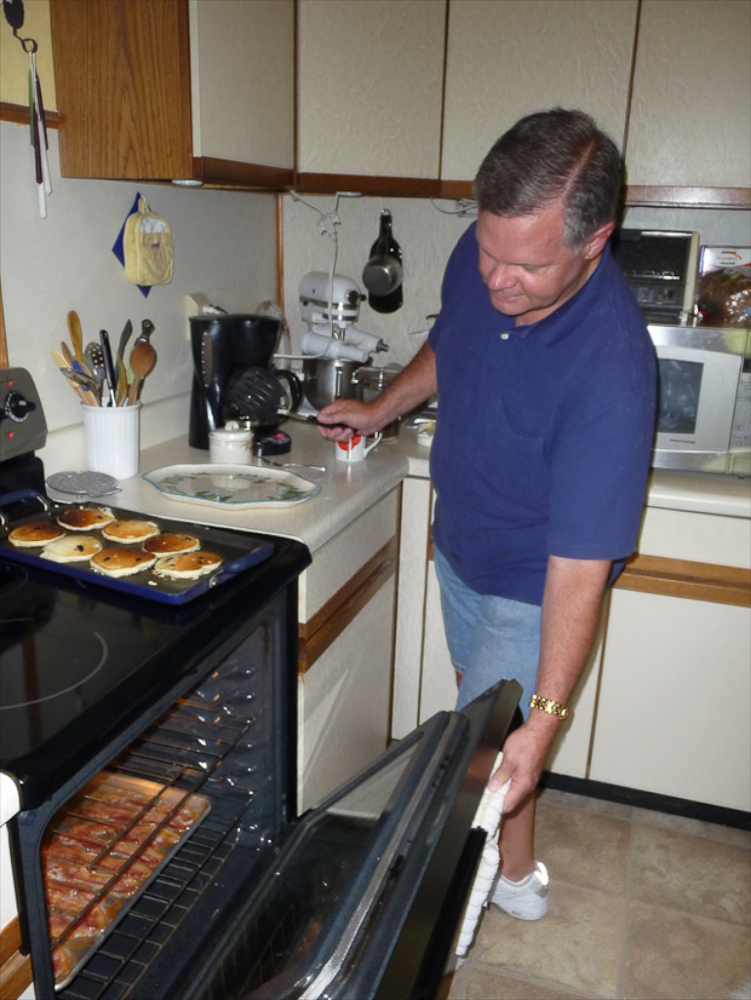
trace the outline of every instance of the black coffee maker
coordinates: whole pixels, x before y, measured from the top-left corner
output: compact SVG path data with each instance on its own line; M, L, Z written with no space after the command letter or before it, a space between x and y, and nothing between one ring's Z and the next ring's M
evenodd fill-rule
M208 449L210 432L224 425L227 393L234 381L250 368L267 368L276 348L281 328L281 321L272 317L242 314L206 315L190 317L192 351L194 366L189 431L189 442L192 447Z

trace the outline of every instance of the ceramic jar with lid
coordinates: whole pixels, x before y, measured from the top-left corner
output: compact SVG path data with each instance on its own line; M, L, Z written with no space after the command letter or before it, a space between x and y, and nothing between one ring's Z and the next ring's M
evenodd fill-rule
M209 441L210 461L215 464L250 464L253 444L253 435L250 427L244 427L237 421L232 420L227 422L223 428L216 429L209 434Z

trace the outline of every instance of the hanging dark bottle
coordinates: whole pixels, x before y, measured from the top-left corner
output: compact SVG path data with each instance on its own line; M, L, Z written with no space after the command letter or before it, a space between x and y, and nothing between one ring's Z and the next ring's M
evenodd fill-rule
M390 313L399 309L403 302L403 287L402 250L392 233L392 216L390 210L384 209L381 213L379 234L370 251L370 258L363 271L363 282L369 293L369 304L375 310L382 313Z

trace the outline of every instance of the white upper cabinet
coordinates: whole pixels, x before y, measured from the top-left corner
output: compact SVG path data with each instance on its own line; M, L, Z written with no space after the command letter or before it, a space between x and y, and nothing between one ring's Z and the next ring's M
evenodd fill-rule
M497 138L519 118L527 114L557 106L587 110L620 147L624 137L638 4L631 0L451 0L449 11L444 132L441 177L442 181L473 180L482 159Z
M294 165L294 0L190 0L191 87L193 155L291 169Z
M636 58L631 117L626 152L629 185L653 185L747 187L751 184L751 2L740 0L643 0Z
M302 173L324 173L437 179L439 167L446 0L298 0L298 170Z

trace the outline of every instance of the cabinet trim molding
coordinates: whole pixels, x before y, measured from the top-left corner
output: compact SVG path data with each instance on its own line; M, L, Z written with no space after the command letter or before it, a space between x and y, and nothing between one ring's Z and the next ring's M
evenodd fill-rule
M318 658L326 651L388 580L396 573L398 562L398 540L396 534L338 591L307 622L298 624L299 651L298 662L298 675L304 675Z
M654 207L670 207L675 206L704 208L751 209L751 188L736 187L713 187L643 186L633 185L626 188L626 204Z
M613 588L751 608L751 570L734 567L637 554L628 560L625 568L614 584Z
M364 195L376 195L410 197L441 197L441 182L436 179L424 178L337 174L329 173L302 173L297 174L295 178L295 190L311 193L334 193L342 191L356 191Z
M192 157L192 178L202 181L204 186L217 185L226 188L236 187L243 188L261 188L265 190L285 190L291 186L294 175L292 169L272 167L211 157Z
M29 107L26 105L20 105L4 101L0 101L0 120L4 120L28 126L29 122ZM59 128L64 120L63 116L58 112L45 109L44 113L45 119L46 128Z
M31 984L33 979L30 956L20 954L21 938L20 927L18 917L14 917L0 932L0 994L4 998L18 997Z
M751 209L751 188L718 187L662 186L632 186L627 187L625 193L625 204L649 207L679 207L702 208ZM444 180L438 183L440 188L439 197L451 199L465 199L474 197L472 181Z

